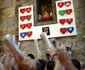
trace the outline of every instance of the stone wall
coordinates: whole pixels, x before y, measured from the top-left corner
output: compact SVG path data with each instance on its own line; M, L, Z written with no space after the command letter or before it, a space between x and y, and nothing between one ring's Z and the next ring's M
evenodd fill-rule
M18 42L18 38L17 40L18 36L18 7L32 5L33 3L34 7L34 16L38 15L36 13L36 0L0 0L0 47L3 47L3 43L2 42L4 35L6 35L8 33L15 35L16 35L16 39ZM57 44L55 45L64 44L67 46L71 46L72 44L72 54L73 58L75 58L81 61L85 61L85 43L83 37L85 34L85 30L84 32L85 27L85 23L84 19L85 21L85 15L84 17L85 13L85 0L74 0L75 15L76 19L77 35L77 36L68 37L56 38L55 37ZM20 45L20 49L24 50L25 51L27 52L25 53L32 53L36 56L37 53L35 52L37 52L34 44L34 41L22 41ZM44 53L46 52L46 48L47 48L44 44L42 40L39 40L39 44L41 52L42 52L43 56L45 55ZM36 23L36 17L35 19L35 25ZM48 21L47 25L49 23Z

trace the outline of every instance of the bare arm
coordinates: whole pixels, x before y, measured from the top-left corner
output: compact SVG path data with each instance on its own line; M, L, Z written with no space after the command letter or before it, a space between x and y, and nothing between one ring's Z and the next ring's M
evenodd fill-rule
M28 58L25 58L22 53L19 49L18 46L13 40L10 34L7 34L5 37L4 42L6 45L10 50L13 54L16 62L19 70L31 70L29 69L31 64L30 61L32 61Z
M67 52L59 52L58 54L58 58L61 63L62 63L66 70L77 70L72 63Z

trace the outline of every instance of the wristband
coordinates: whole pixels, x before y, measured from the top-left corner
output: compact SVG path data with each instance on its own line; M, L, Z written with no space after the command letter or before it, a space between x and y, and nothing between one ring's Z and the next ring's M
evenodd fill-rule
M57 56L57 54L53 54L52 56L52 60L54 60L54 56Z

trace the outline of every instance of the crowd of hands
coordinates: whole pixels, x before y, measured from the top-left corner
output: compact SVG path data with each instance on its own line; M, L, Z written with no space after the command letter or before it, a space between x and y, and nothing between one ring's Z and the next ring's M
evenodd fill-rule
M4 50L5 50L5 54L0 58L0 70L85 70L82 66L83 63L79 65L81 66L78 68L74 66L72 62L70 57L69 56L68 52L64 51L66 49L60 50L57 52L56 52L55 48L56 49L55 47L51 47L47 49L46 54L46 60L41 58L41 57L36 58L38 59L34 59L28 56L22 51L22 55L21 56L17 56L17 54L10 52L11 50L6 46L8 45L5 45ZM53 61L54 63L55 64L51 67L50 65L49 68L48 69L47 64L49 65L48 63L49 61ZM44 66L41 65L44 63L39 61L42 60L46 62ZM42 55L38 53L40 57Z

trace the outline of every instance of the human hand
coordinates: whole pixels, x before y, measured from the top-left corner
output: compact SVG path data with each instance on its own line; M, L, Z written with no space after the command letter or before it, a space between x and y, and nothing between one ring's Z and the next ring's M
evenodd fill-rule
M49 48L47 49L47 53L51 54L49 55L51 56L56 53L56 51L54 47Z
M63 43L62 45L58 46L57 47L58 50L66 52L66 47Z
M70 58L67 52L60 51L58 54L58 58L62 64L67 63L65 62L70 61Z
M19 70L30 70L30 69L32 65L31 64L31 59L28 57L23 57L25 56L20 57L14 56L15 58L15 60Z
M65 70L77 70L72 63L69 56L67 52L60 51L58 54L58 58L61 63L62 63L65 68Z

